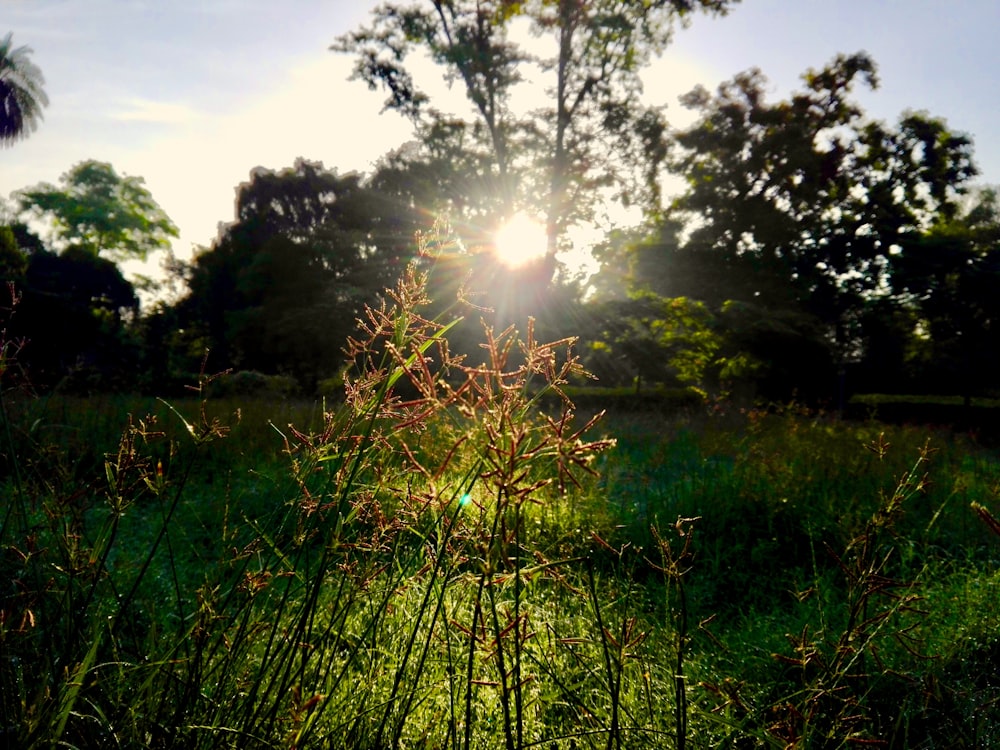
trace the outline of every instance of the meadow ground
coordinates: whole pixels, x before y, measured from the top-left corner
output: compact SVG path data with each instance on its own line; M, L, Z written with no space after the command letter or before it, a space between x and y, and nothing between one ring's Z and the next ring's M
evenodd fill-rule
M265 401L160 401L111 397L27 399L8 392L4 404L3 618L0 622L1 731L8 746L149 747L596 747L984 747L1000 742L997 611L1000 528L993 519L1000 474L996 451L968 435L872 422L848 422L798 409L612 413L583 434L584 420L536 414L530 398L469 413L456 401L433 417L406 408L338 418L317 404Z

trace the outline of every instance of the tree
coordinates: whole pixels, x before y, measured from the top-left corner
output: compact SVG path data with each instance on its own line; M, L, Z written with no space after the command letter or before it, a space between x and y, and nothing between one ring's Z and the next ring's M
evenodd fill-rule
M844 363L859 356L861 315L872 297L887 293L891 260L908 242L940 218L954 216L957 199L975 172L970 139L950 131L943 121L921 113L905 113L895 128L867 119L850 95L858 81L877 86L875 63L866 54L841 55L821 71L809 71L802 77L806 87L786 101L771 104L764 101L765 79L759 71L744 72L720 87L714 96L700 87L684 97L685 104L699 113L699 121L676 137L683 151L672 167L688 179L688 190L673 204L674 217L690 219L692 228L684 248L693 256L715 256L711 264L743 269L738 276L727 279L743 287L733 292L734 298L757 306L798 310L821 321L837 361Z
M963 213L942 217L927 231L906 244L892 260L892 280L893 300L901 310L911 312L915 318L909 334L920 344L914 357L924 379L935 390L959 391L968 406L972 397L998 385L996 374L1000 361L1000 239L1000 199L994 189L983 189Z
M682 297L670 299L648 292L636 292L627 299L614 299L596 303L592 306L596 327L584 337L588 367L603 381L612 383L633 382L639 392L642 382L666 384L682 384L696 388L704 395L715 390L725 375L727 363L720 353L724 343L717 333L713 314L704 303Z
M411 118L421 139L446 127L461 137L484 165L480 185L495 200L494 221L520 208L540 206L547 222L549 255L553 257L567 228L587 218L602 191L625 185L616 197L632 201L639 192L635 180L625 178L632 165L619 158L623 151L647 165L643 175L648 203L654 203L656 165L665 155L662 139L666 129L659 112L639 105L639 72L650 56L664 50L676 22L698 9L723 14L736 0L662 0L653 3L634 0L536 0L521 3L508 0L430 0L422 4L386 3L375 10L372 25L338 38L332 49L356 55L355 76L373 88L384 87L390 94L384 106ZM472 107L473 122L436 110L405 61L411 52L422 52L445 71L446 81L459 83ZM546 94L553 105L530 112L515 112L514 94L528 65L548 79ZM512 27L518 21L526 21L536 36L549 42L549 54L537 55L512 40Z
M780 400L798 396L815 396L815 384L828 380L831 359L820 322L797 306L788 278L748 256L693 249L683 241L684 225L668 215L651 228L615 233L594 252L602 267L594 279L595 298L591 310L596 319L593 329L602 332L592 346L595 352L613 353L643 379L663 382L665 375L698 388L704 393L739 393Z
M27 265L27 257L19 247L15 233L12 227L0 224L0 282L7 283L16 281L22 278Z
M46 250L45 243L27 225L22 222L15 222L9 225L19 248L22 252L29 256L33 253Z
M339 175L317 163L299 159L292 168L276 171L256 168L238 190L235 221L223 229L212 247L194 257L189 283L190 293L179 305L183 320L212 346L214 368L254 369L269 374L292 374L308 389L320 379L334 376L342 363L342 349L365 303L374 302L385 288L393 284L413 253L413 233L418 224L414 213L401 210L400 204L367 188L357 174Z
M33 52L28 46L13 48L12 34L8 33L0 42L0 147L9 146L36 130L41 119L43 107L48 106L48 98L43 89L44 78L40 70L28 57Z
M54 237L53 246L61 250L74 247L96 256L106 253L114 260L135 259L145 260L151 252L169 247L171 239L178 236L177 228L148 192L141 177L119 176L110 164L89 159L78 164L61 177L61 185L57 187L46 183L19 192L17 196L22 216L46 222L51 226Z
M129 340L128 325L137 317L138 301L133 288L113 262L96 256L79 247L71 247L59 255L45 250L33 252L29 258L21 289L21 299L10 325L10 336L27 341L20 357L36 387L46 388L54 386L68 375L73 375L79 388L114 389L128 383L134 387L136 353Z
M28 252L28 264L24 279L24 295L15 320L29 343L25 352L38 385L53 385L70 372L87 381L79 387L92 388L118 387L120 374L127 373L134 388L138 353L134 337L138 306L134 285L125 279L115 261L130 259L145 260L152 251L170 248L170 240L178 235L177 229L150 194L140 177L119 176L110 164L91 160L79 163L63 176L59 187L44 183L17 193L20 223L12 226L20 247ZM28 223L49 227L48 241L43 243L26 228Z

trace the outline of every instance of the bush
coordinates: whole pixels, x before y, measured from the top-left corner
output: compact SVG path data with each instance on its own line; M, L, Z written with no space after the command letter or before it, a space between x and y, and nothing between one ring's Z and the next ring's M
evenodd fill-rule
M973 430L992 440L1000 439L1000 400L985 398L974 398L968 406L962 396L891 394L861 394L851 397L845 415L854 419L873 419L892 424L918 424L944 426L962 430Z
M299 390L298 382L292 377L284 375L268 375L255 371L245 370L222 375L214 379L211 383L208 390L208 396L212 398L243 397L288 399L296 395Z
M344 379L343 374L337 376L320 380L317 385L317 396L331 403L342 401L344 397Z
M652 412L667 414L703 409L705 405L705 398L693 388L648 388L637 393L633 386L613 387L591 386L566 386L561 389L573 402L578 409L586 411L596 411L605 410L619 412ZM542 398L546 403L558 404L560 396L551 391Z

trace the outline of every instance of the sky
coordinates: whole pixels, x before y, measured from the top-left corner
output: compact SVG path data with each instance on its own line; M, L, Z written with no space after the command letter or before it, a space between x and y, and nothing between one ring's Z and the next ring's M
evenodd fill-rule
M14 46L32 47L31 59L42 71L50 102L38 131L0 153L0 198L42 182L54 183L75 164L88 158L108 162L121 174L143 177L151 194L181 230L174 249L181 258L214 240L219 224L232 220L236 187L258 166L280 170L301 156L342 172L370 172L379 157L409 139L409 125L393 113L379 114L385 96L350 78L351 58L328 51L336 37L365 23L375 0L51 0L0 0L0 36L12 31ZM724 19L698 15L687 28L679 29L663 57L652 64L645 77L647 102L668 105L667 118L680 127L691 120L676 98L699 83L711 90L741 71L757 66L769 79L772 102L798 89L802 72L828 63L837 53L869 52L878 65L882 85L876 93L859 92L858 99L871 117L892 122L905 110L922 110L946 119L950 127L973 137L982 183L1000 183L1000 44L996 43L1000 6L996 0L743 0Z

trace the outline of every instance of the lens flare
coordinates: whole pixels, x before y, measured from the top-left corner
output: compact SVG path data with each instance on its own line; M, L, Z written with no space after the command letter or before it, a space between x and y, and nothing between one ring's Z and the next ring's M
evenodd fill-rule
M496 255L501 262L513 269L545 256L547 248L547 239L545 227L540 223L524 213L517 213L498 229L494 237Z

